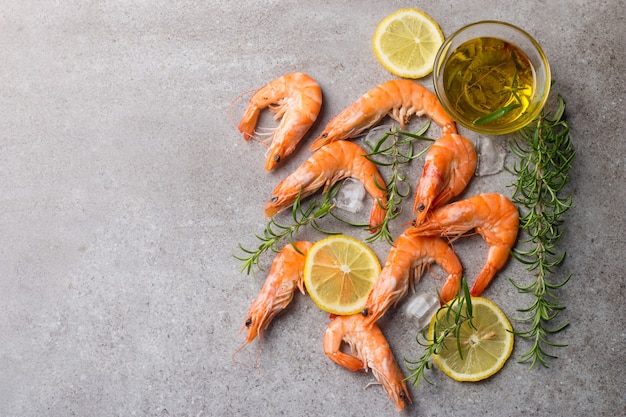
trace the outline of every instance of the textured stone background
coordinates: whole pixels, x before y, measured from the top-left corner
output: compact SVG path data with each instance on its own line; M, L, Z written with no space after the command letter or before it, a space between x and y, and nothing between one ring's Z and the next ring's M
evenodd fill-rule
M279 416L388 416L397 415L380 385L363 389L374 376L341 369L324 356L321 343L328 318L301 294L267 331L255 369L259 344L254 342L233 361L231 357L244 338L239 329L273 259L269 254L260 260L264 269L254 277L239 272L238 244L253 248L266 222L261 209L277 182L309 156L305 145L277 172L265 173L263 145L244 142L234 126L246 102L234 98L287 72L306 71L321 84L325 102L312 136L335 114L372 87L393 77L374 58L370 43L378 21L401 7L420 7L440 23L445 36L471 21L501 19L526 29L541 43L550 61L555 84L552 91L565 97L572 140L578 152L565 193L573 197L574 205L565 218L562 246L568 258L556 274L573 278L558 295L566 306L560 318L572 324L554 340L567 343L549 369L516 363L530 344L518 339L511 359L500 373L485 382L461 385L434 369L428 376L435 383L410 390L415 401L404 414L426 416L525 416L536 415L609 416L626 414L624 348L626 340L624 307L624 95L624 1L447 1L408 3L395 1L332 2L278 1L5 1L0 12L0 318L0 416ZM532 300L514 289L507 278L528 282L533 277L518 263L511 261L485 293L512 317ZM415 359L422 355L413 330L398 307L385 316L380 324L405 372L404 358ZM485 260L486 247L480 238L468 238L455 245L470 281ZM481 192L511 193L509 173L474 178L465 195ZM436 268L419 286L430 291L440 285ZM389 246L378 244L373 246L383 262ZM322 235L307 230L299 237L314 240ZM418 159L410 170L413 180L423 164ZM348 233L365 239L365 232L349 228ZM419 81L432 89L431 77ZM478 135L462 130L473 141Z

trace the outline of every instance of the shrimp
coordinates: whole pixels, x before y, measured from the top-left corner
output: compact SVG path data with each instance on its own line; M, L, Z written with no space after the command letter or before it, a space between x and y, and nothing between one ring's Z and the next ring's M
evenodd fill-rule
M334 141L356 137L376 124L387 115L397 121L403 129L413 115L419 116L426 114L442 128L444 133L456 133L455 121L446 113L435 94L421 85L410 80L398 79L388 81L373 88L333 118L327 125L324 130L313 142L310 149L315 150Z
M421 277L425 269L435 262L449 274L440 292L441 299L445 302L450 301L458 292L462 271L462 266L454 251L445 240L435 236L410 236L405 233L398 237L390 251L385 264L369 295L364 309L361 314L366 317L365 326L371 326L385 313L390 306L396 305L406 294L411 283L412 290ZM416 272L411 280L411 273L414 268Z
M398 411L404 409L408 403L412 403L410 396L403 374L394 357L390 347L383 333L376 324L368 328L365 324L363 316L357 314L349 316L336 316L330 323L325 333L324 340L324 352L334 362L352 371L372 369L372 373L385 390L394 403ZM348 354L341 351L341 344L345 341L350 347L353 354Z
M313 243L305 241L297 241L284 247L274 259L269 273L257 297L249 308L244 325L241 329L247 328L247 335L243 344L235 353L237 353L258 336L262 337L262 333L266 330L273 318L290 304L297 288L304 294L303 272L306 255Z
M321 108L322 98L321 90L316 81L306 74L302 73L293 73L279 77L255 92L251 98L238 127L239 131L243 133L244 139L249 140L253 135L261 110L268 108L275 114L275 120L282 119L273 134L265 167L267 171L271 170L293 152L297 145L316 120Z
M264 207L266 217L270 217L292 205L298 197L304 198L314 193L323 186L325 191L333 184L347 177L352 177L362 182L368 192L375 201L370 213L370 229L373 233L383 221L386 215L387 200L385 183L377 168L376 164L365 157L366 152L355 143L341 140L327 145L314 152L312 156L291 174L282 180L273 191L271 200L266 203Z
M416 225L421 224L429 211L446 203L463 191L475 172L477 161L477 156L474 146L471 141L458 134L445 134L434 142L426 156L422 173L415 191L414 210L417 214Z
M408 228L405 233L412 236L417 235L440 235L454 239L474 230L481 235L489 247L487 261L485 265L479 273L470 290L471 296L479 296L488 285L495 275L504 265L508 259L512 248L516 241L519 227L519 214L516 206L505 196L498 194L482 194L452 203L433 210L427 217L426 222L418 226Z

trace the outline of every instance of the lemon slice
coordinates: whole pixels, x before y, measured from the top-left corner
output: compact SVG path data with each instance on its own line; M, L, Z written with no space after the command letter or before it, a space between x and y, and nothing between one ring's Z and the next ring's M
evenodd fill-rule
M438 354L434 355L434 361L445 374L458 381L477 381L485 379L493 375L499 371L510 356L513 348L514 338L511 325L506 316L498 306L489 300L481 297L472 297L473 327L467 321L461 325L460 337L462 360L459 354L456 337L452 334L448 335L445 340L445 346ZM432 341L432 338L436 320L438 320L438 330L448 326L448 319L452 324L454 320L454 314L446 314L447 308L443 307L432 320L429 329L429 337Z
M380 22L375 32L373 40L373 48L377 58L386 69L397 76L414 79L424 77L432 72L436 54L443 43L444 37L437 23L422 11L412 8L404 8L390 15Z
M378 277L381 267L376 254L361 241L344 235L335 235L318 241L310 248L306 258L304 270L304 283L310 296L320 309L333 314L342 315L350 315L361 311L365 306L369 293Z

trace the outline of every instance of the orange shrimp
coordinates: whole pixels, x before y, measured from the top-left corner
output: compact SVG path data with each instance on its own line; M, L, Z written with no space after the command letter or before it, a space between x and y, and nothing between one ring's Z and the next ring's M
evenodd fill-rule
M422 173L415 191L414 210L417 214L416 225L421 224L429 211L446 203L463 191L471 179L475 172L477 161L477 156L474 146L471 141L458 134L445 134L434 142L426 156Z
M304 294L303 272L306 255L313 243L302 241L298 241L287 245L278 253L273 262L269 273L257 297L249 308L244 325L241 329L247 328L247 335L243 344L235 353L237 353L258 336L262 335L274 317L288 306L292 300L297 288Z
M291 154L297 145L316 120L321 108L322 98L321 90L316 81L306 74L302 73L294 73L281 76L258 90L251 98L238 127L239 131L243 133L244 139L248 140L253 136L261 110L268 108L275 114L275 120L281 119L272 136L265 168L269 171Z
M446 113L435 94L421 85L410 80L398 79L388 81L373 88L333 118L312 144L310 149L315 150L327 144L337 140L354 138L375 125L387 115L397 121L403 129L413 115L421 116L425 114L442 127L444 133L456 133L455 121Z
M470 291L472 296L478 296L488 285L498 270L502 268L508 259L512 248L516 241L519 227L519 214L516 206L505 196L498 194L481 194L470 198L451 203L433 210L427 217L426 222L416 227L408 228L405 233L409 235L440 235L454 239L474 230L481 235L489 247L487 261L485 265L479 273Z
M449 274L440 292L441 299L445 302L450 301L458 292L462 271L462 266L454 251L445 240L435 236L410 236L405 233L399 236L394 243L389 253L385 264L374 286L369 295L364 309L361 314L365 317L365 326L372 326L392 305L396 305L406 294L410 285L413 290L427 267L434 262L441 266ZM415 273L411 280L411 273L414 269Z
M394 403L398 411L404 409L408 403L412 403L410 395L402 372L396 361L389 345L383 333L376 324L368 328L365 324L363 315L357 314L349 316L336 316L330 323L325 333L324 340L324 352L334 362L352 371L372 369L372 373L385 390ZM346 342L352 350L352 354L348 354L341 351L341 342Z
M273 191L271 200L264 205L265 215L270 217L292 205L298 196L304 198L314 193L323 186L325 192L330 186L338 181L348 177L352 177L362 182L365 188L375 201L370 213L370 227L373 232L383 221L386 214L387 201L385 183L377 168L376 164L366 158L366 152L355 143L341 140L334 142L319 149L313 155L291 174L282 180Z

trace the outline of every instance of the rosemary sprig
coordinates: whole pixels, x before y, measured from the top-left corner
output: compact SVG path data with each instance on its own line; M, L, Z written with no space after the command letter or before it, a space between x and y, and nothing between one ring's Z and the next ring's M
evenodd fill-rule
M321 202L315 201L311 201L304 209L302 206L300 193L296 198L291 211L293 223L286 225L280 224L273 216L269 221L264 230L262 235L254 234L261 242L257 248L253 250L244 248L240 243L238 246L247 256L237 256L233 255L236 259L243 262L240 269L249 275L252 271L254 267L258 267L260 256L264 253L269 250L276 252L280 250L279 244L288 237L293 244L294 238L302 228L308 225L321 232L327 234L336 234L336 232L324 230L317 224L318 220L326 216L334 206L333 200L338 188L336 184L326 192Z
M425 148L418 153L414 153L414 140L421 140L434 141L423 136L430 126L430 122L426 122L424 126L414 133L399 130L394 126L374 143L368 141L364 142L371 151L365 156L379 166L388 167L391 171L390 178L384 186L376 184L379 188L387 190L387 201L385 218L379 229L365 240L370 243L382 238L392 245L394 238L389 228L390 222L400 215L402 202L410 193L410 187L405 183L406 175L400 172L400 167L423 155L429 148Z
M490 123L504 116L513 110L520 107L522 105L515 102L515 104L511 104L498 109L493 112L475 119L473 122L476 125L478 125Z
M555 326L551 323L565 307L558 300L556 291L564 286L571 277L571 274L559 282L554 282L551 277L557 267L561 265L565 257L565 252L558 253L557 246L562 235L560 227L563 223L562 216L572 205L572 197L562 197L561 193L568 179L568 172L576 154L569 137L569 126L563 119L565 108L565 101L559 96L557 109L552 116L543 113L530 128L519 131L523 141L512 141L511 149L521 159L512 170L517 176L514 186L513 200L525 211L520 220L520 227L527 232L529 237L519 242L530 244L530 249L513 249L512 256L527 266L527 270L535 274L535 281L528 285L523 285L511 280L520 293L531 294L535 297L530 307L518 310L527 316L518 321L529 323L528 330L514 332L520 337L533 340L532 346L519 360L523 363L530 362L531 370L537 362L547 368L550 359L557 358L547 350L551 347L563 347L568 345L553 342L550 337L568 326L567 322Z
M460 340L460 333L462 325L467 322L471 325L473 314L471 298L466 280L463 277L458 295L449 303L440 308L434 317L438 317L434 323L432 339L429 339L425 329L422 334L425 342L420 341L420 333L417 334L416 339L417 343L426 348L422 356L417 361L412 361L405 358L405 362L407 362L407 367L412 373L404 379L407 380L412 379L412 383L417 389L422 378L431 385L433 383L425 376L425 371L432 368L433 364L432 360L432 356L439 353L442 349L446 348L445 341L448 336L452 334L456 339L458 352L461 359L463 358ZM439 313L442 309L446 309L446 313L440 320Z

